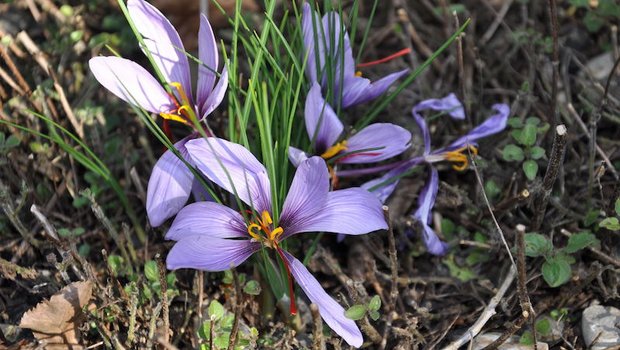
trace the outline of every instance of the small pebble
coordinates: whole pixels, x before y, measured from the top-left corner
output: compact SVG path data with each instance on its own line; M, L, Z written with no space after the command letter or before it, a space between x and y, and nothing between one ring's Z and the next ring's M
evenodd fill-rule
M585 309L582 315L581 326L585 344L592 350L601 350L620 345L620 310L614 307L608 307L600 305L594 305Z

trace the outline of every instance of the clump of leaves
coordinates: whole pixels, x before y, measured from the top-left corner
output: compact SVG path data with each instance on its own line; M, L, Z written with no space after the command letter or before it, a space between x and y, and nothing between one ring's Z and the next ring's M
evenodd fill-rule
M347 318L354 320L359 320L363 318L367 314L371 319L375 321L379 319L380 315L379 310L381 306L381 301L380 296L376 295L370 299L370 301L366 304L357 304L352 306L346 310L345 314Z
M545 156L545 151L541 146L535 146L539 135L544 134L551 126L547 123L542 123L540 119L535 117L529 117L524 122L518 118L509 118L508 123L512 129L511 135L517 144L509 144L504 147L502 154L505 161L521 163L523 171L527 179L531 181L535 179L538 172L538 165L537 161Z
M620 18L620 4L615 0L601 0L594 2L590 0L569 0L569 3L577 9L585 9L586 13L583 22L589 32L597 32L608 23L616 21Z
M559 248L554 247L553 242L543 235L536 233L527 233L525 236L526 249L525 254L529 257L543 257L545 261L542 266L541 271L545 282L551 287L557 287L567 282L572 275L571 266L575 261L574 257L571 255L589 246L598 246L600 242L590 231L583 231L573 235L569 239L565 247Z
M223 305L214 299L209 305L208 310L209 319L204 322L198 330L198 335L205 343L201 345L200 350L212 350L227 349L229 344L231 333L234 321L234 315L226 310ZM239 350L249 348L251 344L255 344L258 337L258 330L252 326L247 332L241 331L238 333L234 349Z
M618 198L615 202L615 210L616 216L611 216L604 219L599 223L599 227L602 227L607 229L611 231L620 231L620 198Z
M242 289L244 293L251 295L259 295L262 290L259 282L255 280L247 280L245 273L238 274L238 279L239 283L243 286ZM232 285L234 282L234 278L233 274L231 270L224 271L224 276L221 281L225 284Z

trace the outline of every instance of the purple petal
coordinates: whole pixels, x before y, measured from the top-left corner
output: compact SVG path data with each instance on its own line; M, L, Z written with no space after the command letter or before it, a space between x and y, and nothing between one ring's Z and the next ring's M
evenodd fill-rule
M316 152L320 154L324 152L336 142L341 134L344 128L342 123L332 108L321 95L321 87L315 82L307 95L305 106L305 119L306 129L310 138L314 143Z
M324 14L322 20L322 24L324 31L328 57L325 58L330 60L335 67L334 79L336 88L340 86L339 81L343 78L349 77L355 75L355 62L353 56L348 33L341 20L339 12L331 11Z
M293 165L293 166L297 168L302 162L308 159L308 154L301 150L291 146L289 146L289 150L288 155L289 159Z
M505 104L495 104L493 107L497 113L489 118L484 122L473 129L465 135L450 144L446 149L462 147L467 144L471 144L481 138L501 132L505 129L510 111L509 106Z
M197 202L188 205L181 209L172 224L165 237L168 240L173 240L178 241L186 238L190 236L201 236L224 239L225 238L249 238L246 225L243 217L237 212L223 205L213 202Z
M283 238L300 231L308 221L312 221L317 214L322 211L327 202L330 183L328 170L325 162L322 158L314 156L308 159L300 164L296 172L284 203L282 213L280 217L280 224L285 230Z
M423 158L417 157L409 160L394 168L379 178L371 180L363 184L361 187L369 191L379 199L383 204L393 192L399 182L400 176L411 168L420 164Z
M145 39L145 43L148 49L151 53L156 64L167 82L177 82L181 84L187 95L191 101L192 91L188 60L185 54L184 47L178 33L168 20L157 8L142 0L128 0L127 7L130 15L137 29Z
M207 189L203 186L201 182L196 179L193 180L191 192L193 197L196 202L207 201L215 201Z
M350 188L348 189L334 191L327 194L327 199L317 212L312 215L307 215L301 220L297 220L296 224L292 227L283 227L285 231L284 235L288 236L302 232L326 232L347 234L354 235L365 234L376 230L387 229L387 226L382 209L382 205L376 196L361 188Z
M302 23L304 47L305 51L304 54L307 54L306 73L311 83L318 82L317 70L322 71L324 65L325 53L320 26L317 13L311 9L311 7L308 3L304 3L303 8ZM320 61L317 68L317 58ZM318 49L318 55L316 52Z
M352 154L339 159L337 163L352 164L369 163L381 161L393 157L402 153L409 147L411 138L411 133L402 127L389 123L376 123L368 126L351 137L347 141L347 148L346 152ZM363 151L359 153L354 153L357 151Z
M218 53L216 41L210 23L204 14L200 14L200 25L198 35L198 40L199 58L202 63L198 65L198 74L197 89L196 104L200 105L204 103L210 95L213 88L216 77L215 73L218 68Z
M418 208L412 216L421 223L424 229L423 241L424 241L429 253L436 255L443 255L447 250L447 244L441 241L439 238L429 225L429 221L431 220L431 212L434 205L438 190L438 172L435 167L431 166L428 180L421 192L418 199Z
M151 174L147 188L146 209L150 224L154 227L158 227L165 221L179 212L187 202L191 192L194 176L184 163L171 151L167 150L160 158L155 165ZM174 145L184 159L189 160L189 156L185 146L190 137L186 137Z
M398 72L392 73L372 83L367 79L357 77L346 80L345 81L343 100L343 108L371 101L384 93L394 82L409 72L410 70L406 69ZM361 79L367 80L365 81L359 79Z
M356 347L360 347L363 343L363 338L362 334L354 321L346 317L344 308L328 295L318 282L301 262L285 251L284 254L290 266L291 272L298 285L301 287L312 303L316 304L323 319L332 330L340 336L350 345Z
M194 235L192 236L187 236L177 242L172 248L168 254L167 259L167 265L168 269L175 270L181 268L189 268L207 271L223 271L237 266L242 263L255 252L261 248L261 244L250 240L224 239L206 236L207 235Z
M412 110L413 116L420 129L423 136L424 146L424 155L428 155L431 151L431 145L430 134L424 118L420 113L421 111L429 109L448 113L455 119L465 119L464 109L457 97L452 93L445 97L440 99L431 99L425 100L417 104Z
M207 178L233 194L237 193L239 199L260 212L266 210L271 213L271 192L269 180L265 168L254 156L251 152L242 146L219 138L211 137L206 139L202 138L189 141L186 145L190 156L198 168Z
M224 67L219 80L214 89L210 93L208 97L205 101L201 108L202 118L201 120L203 120L216 108L220 105L225 95L228 85L228 73L226 67Z
M354 76L345 77L344 81L344 85L342 93L342 107L345 108L355 105L364 101L369 101L366 97L368 91L371 86L371 81L365 78ZM341 92L335 89L334 95L336 96Z
M165 112L171 110L174 106L171 99L158 81L148 72L142 67L132 61L122 58L112 56L108 57L95 57L89 60L89 66L94 76L101 84L115 95L127 102L153 113Z

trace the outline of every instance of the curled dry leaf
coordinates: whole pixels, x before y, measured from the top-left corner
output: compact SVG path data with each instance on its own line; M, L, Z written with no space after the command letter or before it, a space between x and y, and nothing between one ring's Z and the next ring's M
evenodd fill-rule
M200 1L196 0L155 0L151 3L158 8L172 23L178 31L186 50L193 50L197 48L197 36L199 25ZM209 2L208 18L212 26L217 29L228 25L228 20L211 0ZM236 0L217 0L221 7L226 11L227 15L232 17L234 13ZM260 9L255 0L242 0L242 10L249 12L258 12Z
M58 350L63 349L70 349L74 350L84 348L79 343L79 337L78 328L82 320L83 313L82 309L88 302L92 295L92 283L87 281L85 282L75 282L65 287L58 293L52 296L50 300L46 300L38 304L35 308L30 310L23 315L19 327L24 328L31 329L35 337L44 345L46 349Z

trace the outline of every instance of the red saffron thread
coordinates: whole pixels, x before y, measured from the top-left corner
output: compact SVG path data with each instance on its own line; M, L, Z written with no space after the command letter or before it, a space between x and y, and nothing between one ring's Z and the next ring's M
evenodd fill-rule
M297 313L296 305L295 300L293 284L293 278L290 269L289 264L284 255L281 249L276 244L275 248L283 263L285 267L287 274L289 287L290 309L290 314L292 315L296 315Z
M411 48L405 48L393 54L383 58L373 61L358 64L356 68L362 68L384 63L396 58L403 56L411 52Z

